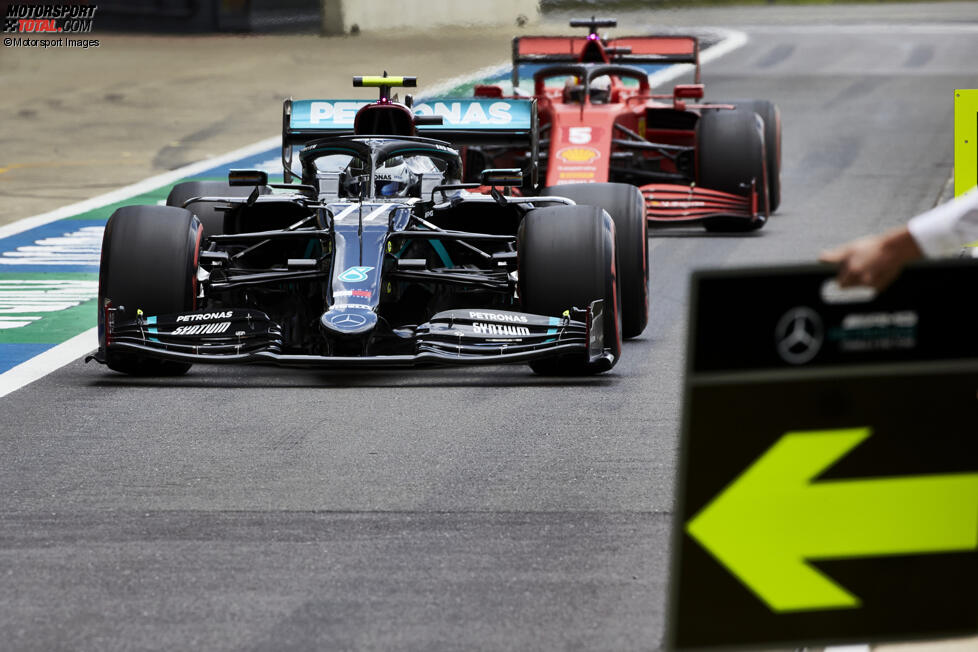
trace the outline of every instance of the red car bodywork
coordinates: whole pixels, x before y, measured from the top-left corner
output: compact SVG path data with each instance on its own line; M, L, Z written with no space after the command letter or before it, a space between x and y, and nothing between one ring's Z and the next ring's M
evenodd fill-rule
M518 89L520 64L548 64L534 74L533 97L537 99L540 119L540 166L546 170L544 186L596 182L627 182L638 186L645 197L649 224L664 225L697 222L717 217L759 221L767 220L766 178L754 179L743 195L698 186L696 124L702 109L735 109L734 105L698 103L705 93L700 82L699 43L695 36L656 36L601 39L592 24L591 35L569 37L533 36L513 39L513 88ZM646 72L627 64L691 64L695 67L693 84L676 85L670 94L652 94ZM611 78L606 101L593 102L589 81L599 76ZM576 76L585 88L547 85L547 79ZM523 152L511 152L507 155L489 157L494 166L518 163ZM485 97L504 97L500 86L476 86L475 95Z

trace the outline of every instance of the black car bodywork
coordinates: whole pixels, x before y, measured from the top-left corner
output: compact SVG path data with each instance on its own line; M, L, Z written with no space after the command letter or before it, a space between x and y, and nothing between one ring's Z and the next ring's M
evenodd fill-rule
M486 176L486 183L500 186L487 195L466 192L472 184L461 184L461 163L457 151L443 141L408 135L351 135L320 138L308 133L300 154L302 184L269 184L263 172L232 172L229 188L248 191L237 196L196 196L173 207L141 207L140 219L156 228L164 217L151 217L151 212L194 210L187 235L191 285L182 310L143 310L141 290L119 277L131 274L109 251L122 246L112 233L124 226L123 216L113 216L106 229L99 297L99 349L94 359L120 371L135 373L185 370L192 363L258 363L314 367L373 367L524 362L570 355L591 372L608 370L617 359L617 342L605 346L605 318L618 319L614 305L609 316L601 299L566 306L561 314L526 313L520 301L518 243L525 217L537 208L570 204L561 198L504 197L505 175ZM412 172L410 186L390 196L378 192L379 171L396 160L401 166L416 158L428 167Z

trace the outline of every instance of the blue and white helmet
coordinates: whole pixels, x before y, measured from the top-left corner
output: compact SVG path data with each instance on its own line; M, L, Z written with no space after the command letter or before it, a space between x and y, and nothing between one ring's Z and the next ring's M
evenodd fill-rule
M375 170L375 189L377 197L401 197L408 196L412 187L417 181L417 175L412 172L402 157L393 157L382 164Z

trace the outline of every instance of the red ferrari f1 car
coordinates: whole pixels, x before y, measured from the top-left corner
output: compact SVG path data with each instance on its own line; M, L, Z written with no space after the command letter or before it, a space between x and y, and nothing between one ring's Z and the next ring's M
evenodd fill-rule
M485 167L528 166L544 180L543 187L524 190L568 197L580 203L593 203L593 189L586 184L610 181L638 186L644 197L646 215L650 226L701 223L710 231L749 231L761 228L780 203L780 157L781 127L779 109L768 100L704 103L697 37L672 35L608 38L598 35L598 28L617 26L614 19L571 20L571 27L588 27L587 36L525 36L513 40L513 85L515 97L526 97L519 89L521 68L532 71L534 97L538 103L539 123L537 136L531 148L468 148L467 166L472 174ZM695 83L675 85L671 94L652 93L649 81L649 65L693 64ZM476 97L506 97L500 85L480 85L475 90Z

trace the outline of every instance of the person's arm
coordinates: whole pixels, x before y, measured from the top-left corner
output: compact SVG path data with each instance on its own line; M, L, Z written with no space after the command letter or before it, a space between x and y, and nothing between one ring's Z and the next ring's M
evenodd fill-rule
M938 257L952 255L960 250L965 245L978 239L978 187L953 200L940 205L911 219L907 226L910 233L926 257Z
M978 240L978 189L974 189L956 199L936 207L911 219L907 226L898 228L881 235L864 237L820 254L819 261L839 264L838 284L843 287L858 285L867 285L879 289L886 287L897 276L904 263L924 257L936 257L953 253L969 242Z
M835 263L839 265L837 281L841 287L862 285L882 289L895 279L904 264L922 257L923 253L906 227L901 227L877 236L869 236L853 241L835 249L821 253L819 259L823 262Z

